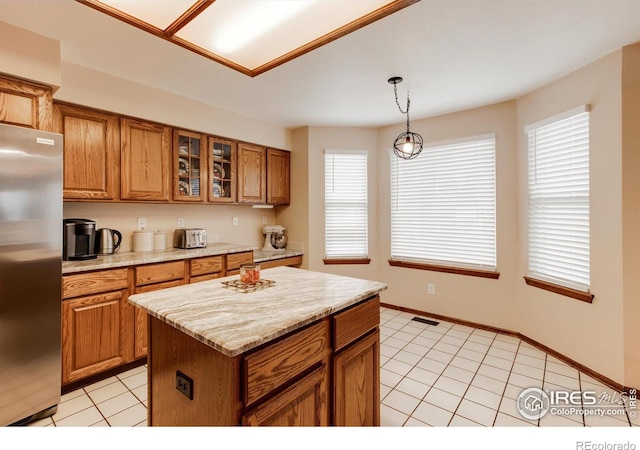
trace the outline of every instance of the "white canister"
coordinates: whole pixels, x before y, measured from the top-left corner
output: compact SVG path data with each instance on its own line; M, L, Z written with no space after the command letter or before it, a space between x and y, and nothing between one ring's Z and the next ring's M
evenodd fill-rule
M153 251L154 247L154 242L153 238L154 234L153 232L143 231L133 231L133 244L132 248L133 252L142 252Z
M156 250L165 250L167 246L167 237L166 233L159 231L158 231L154 233L153 240L153 249Z

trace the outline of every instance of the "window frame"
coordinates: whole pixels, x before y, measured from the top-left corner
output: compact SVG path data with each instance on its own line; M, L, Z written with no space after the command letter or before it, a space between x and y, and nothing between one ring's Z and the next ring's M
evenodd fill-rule
M429 148L433 150L443 147L460 145L464 146L476 143L480 145L483 141L492 140L492 157L493 221L493 266L489 266L470 263L463 261L452 261L451 264L431 258L415 258L399 255L393 255L393 246L391 250L392 255L388 261L390 266L418 269L485 278L498 279L500 274L497 268L497 191L496 187L497 181L497 138L495 132L482 135L471 136L428 144L422 152L427 156ZM393 241L393 199L390 205L391 217L390 215L390 227ZM392 181L393 174L390 181L391 195L395 195L395 187ZM394 157L391 153L390 171L394 170Z
M325 169L324 178L324 248L325 256L322 261L326 265L364 264L370 264L369 251L369 150L347 150L325 149L324 154L324 167ZM364 179L365 183L364 196L364 208L365 214L364 221L365 227L364 231L365 249L365 255L327 255L327 230L328 226L327 219L327 155L357 155L364 156Z
M591 292L591 276L590 269L591 265L590 220L591 215L590 200L590 187L591 183L590 164L590 105L586 104L549 117L524 127L527 144L526 148L527 154L527 274L523 278L527 285L585 302L592 303L594 296ZM574 279L563 279L532 270L531 249L532 242L531 231L532 208L531 187L531 152L538 150L531 147L529 134L539 129L550 126L575 117L587 112L587 131L586 135L588 142L586 151L587 163L586 171L588 188L586 200L581 201L587 205L587 246L589 271L588 276L588 284L586 289L581 289L580 283ZM545 200L539 200L543 205ZM538 163L536 159L536 171Z

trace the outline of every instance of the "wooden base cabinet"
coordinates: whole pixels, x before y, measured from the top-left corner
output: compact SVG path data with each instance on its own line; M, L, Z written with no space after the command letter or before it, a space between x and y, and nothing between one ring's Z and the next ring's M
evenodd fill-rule
M129 313L131 306L127 301L128 295L127 269L120 269L94 272L63 277L62 328L62 383L67 384L124 364L133 360L130 327L131 322Z
M328 426L327 371L327 366L324 364L270 400L251 410L242 416L242 424L254 426Z
M322 319L238 356L228 357L177 329L153 317L149 317L149 426L224 426L243 425L298 426L347 425L379 426L379 297L375 296L344 311ZM182 390L176 386L190 386Z
M376 331L352 345L334 357L333 363L334 375L334 391L333 395L334 407L334 424L340 426L380 426L379 407L379 353L380 345L379 332Z

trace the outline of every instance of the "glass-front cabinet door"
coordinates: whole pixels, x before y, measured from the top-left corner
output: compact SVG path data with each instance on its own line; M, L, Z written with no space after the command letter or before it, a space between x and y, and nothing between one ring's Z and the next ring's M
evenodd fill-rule
M203 191L206 186L206 172L207 168L206 161L206 153L202 151L206 141L204 136L200 134L181 130L174 130L174 178L173 199L177 201L202 202L206 199L206 193Z
M234 141L224 139L216 137L209 137L209 144L208 156L209 164L209 170L208 174L209 180L208 199L210 202L223 203L232 203L236 201L236 155L237 147Z

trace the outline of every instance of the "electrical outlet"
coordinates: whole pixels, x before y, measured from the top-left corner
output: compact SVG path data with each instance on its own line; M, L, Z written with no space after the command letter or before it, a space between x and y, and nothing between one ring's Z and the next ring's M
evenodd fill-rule
M146 218L138 218L138 230L142 230L146 229L147 225Z
M263 216L262 219L262 224L265 225L267 224L267 216Z
M233 216L232 219L232 225L235 227L239 226L238 225L238 218L237 216Z
M428 294L431 295L435 295L436 293L436 291L435 284L429 283L427 287L428 289Z
M176 370L176 389L181 393L191 400L193 400L193 380L181 372Z
M180 228L184 228L184 218L180 218L182 217L178 218L177 219L177 227Z

